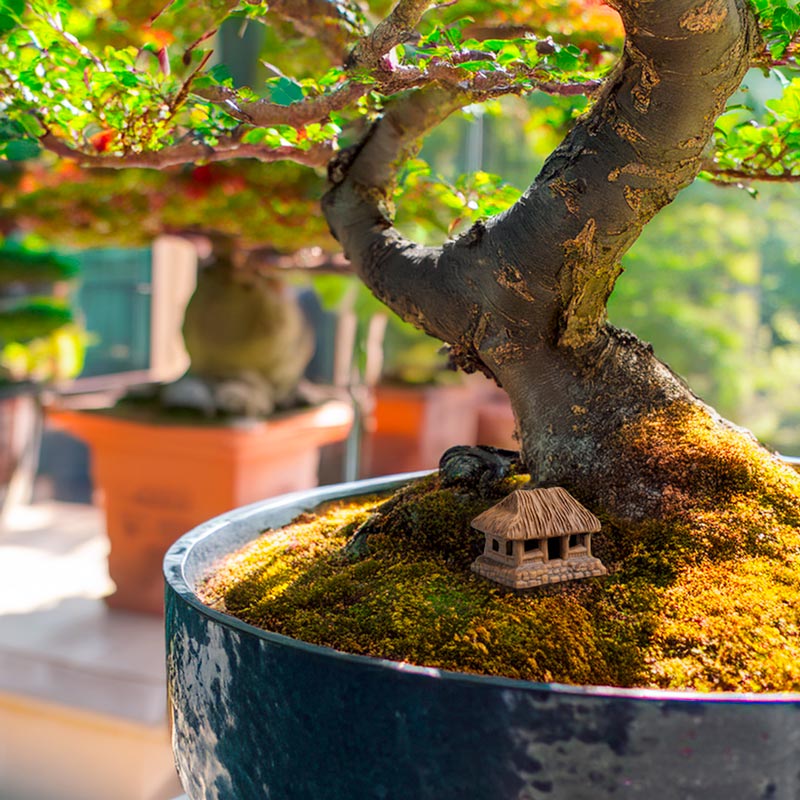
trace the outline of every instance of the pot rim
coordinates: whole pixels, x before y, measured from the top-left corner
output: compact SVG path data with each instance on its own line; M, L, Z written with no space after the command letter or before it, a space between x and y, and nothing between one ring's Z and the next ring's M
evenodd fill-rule
M195 550L199 545L235 523L252 528L254 535L259 535L269 525L262 520L266 515L281 511L290 512L292 518L327 501L387 491L434 472L427 470L330 485L283 495L244 506L210 519L181 536L169 549L164 558L163 569L167 587L201 614L220 624L267 641L274 645L288 647L309 654L379 669L496 688L545 692L561 695L688 704L701 703L800 704L800 692L701 692L693 690L669 690L630 688L596 685L572 685L556 683L542 683L516 679L457 672L380 658L348 653L326 646L317 645L259 628L208 606L200 601L187 574L187 566Z

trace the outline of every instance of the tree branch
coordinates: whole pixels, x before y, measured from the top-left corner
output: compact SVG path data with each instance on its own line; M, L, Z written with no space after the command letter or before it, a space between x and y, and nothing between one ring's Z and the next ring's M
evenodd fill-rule
M376 26L371 34L359 40L350 55L346 63L349 68L357 68L375 69L379 67L384 56L396 45L417 39L416 27L423 15L432 4L431 0L399 0L390 14Z
M456 284L456 264L442 248L426 248L408 241L392 228L392 196L397 167L417 150L420 137L457 109L471 101L470 94L436 86L405 95L389 106L385 113L356 148L344 152L332 163L329 173L334 186L323 198L323 209L332 232L342 246L355 271L376 295L405 320L446 341L456 341L461 335L468 316L464 294Z
M515 271L514 291L523 290L557 309L539 319L538 336L571 348L584 347L598 335L606 320L606 302L621 270L620 259L650 219L695 177L701 166L704 148L730 94L739 86L758 44L755 20L747 0L672 0L668 3L615 0L628 33L624 53L589 114L578 121L517 205L487 230L486 240Z
M344 109L369 92L371 87L355 82L346 82L330 92L296 102L287 106L264 100L241 102L236 91L225 87L214 87L194 91L197 95L223 107L228 114L241 121L260 127L269 127L282 124L298 127L325 119L330 113Z
M377 87L386 96L437 83L473 94L472 102L508 94L520 94L536 90L552 95L571 96L582 94L591 95L600 89L602 82L593 80L564 83L540 79L536 70L521 69L516 72L501 68L476 72L467 71L459 67L459 54L451 62L433 57L423 71L414 67L401 67L390 71L381 70L373 83L346 82L329 92L286 105L282 105L265 100L241 101L237 92L229 87L215 87L193 90L196 95L223 107L227 113L239 121L259 127L269 127L283 124L297 127L325 120L331 113L343 110ZM529 87L520 83L520 79L527 80ZM471 61L478 54L470 53Z
M789 170L785 170L777 174L772 174L762 170L726 169L707 164L703 164L702 170L710 175L710 180L719 185L730 185L738 183L758 182L793 183L800 182L800 175Z
M83 167L128 168L132 167L162 169L187 163L208 163L239 158L252 158L264 162L287 160L313 167L320 167L328 163L333 154L332 146L326 143L315 144L307 150L290 147L273 148L266 145L246 144L234 137L221 141L213 148L194 141L188 141L165 147L158 151L137 153L111 153L104 155L85 152L75 148L48 132L39 139L41 146L61 157L71 159Z

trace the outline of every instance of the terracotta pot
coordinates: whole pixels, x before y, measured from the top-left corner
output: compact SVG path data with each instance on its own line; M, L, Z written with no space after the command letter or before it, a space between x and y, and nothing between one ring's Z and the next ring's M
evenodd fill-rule
M473 386L467 384L452 386L428 386L420 387L379 385L374 390L374 405L362 443L361 475L367 477L436 468L443 453L453 445L473 445L477 443L478 407L479 400Z
M485 392L478 408L477 417L477 444L491 446L509 450L519 450L519 443L515 437L516 422L509 398L503 391L495 388Z
M109 606L159 614L164 606L160 563L171 542L206 519L233 508L284 493L316 486L320 447L346 438L352 422L352 410L348 404L335 401L307 410L289 413L265 422L246 423L224 427L153 424L100 413L55 410L48 413L48 420L90 445L93 480L105 512L107 532L110 540L109 571L117 590L108 599Z
M797 757L800 738L800 695L670 692L545 684L455 673L343 653L261 630L201 604L195 591L196 584L222 555L234 551L261 534L328 500L395 488L403 478L371 481L314 490L256 505L208 522L177 541L165 558L167 589L168 692L177 767L189 800L262 800L267 797L307 800L518 800L551 797L560 800L723 800L790 799L800 797Z

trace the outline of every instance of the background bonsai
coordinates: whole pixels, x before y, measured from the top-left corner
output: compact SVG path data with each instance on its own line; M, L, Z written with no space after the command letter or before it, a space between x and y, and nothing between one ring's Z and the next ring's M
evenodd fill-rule
M332 186L322 202L327 221L358 275L394 312L449 344L453 361L467 371L481 371L504 387L514 407L523 459L537 485L563 484L585 505L604 516L614 559L634 551L652 530L693 532L675 556L699 561L716 550L743 560L771 553L800 521L797 480L746 433L735 429L699 400L642 342L606 322L606 304L621 270L620 259L652 217L702 171L715 181L797 180L800 80L795 76L799 16L788 1L676 0L668 4L614 0L612 9L594 2L517 4L478 2L437 7L419 0L364 4L218 3L200 10L187 3L115 5L114 10L88 12L57 2L6 3L0 75L6 118L5 157L34 157L42 151L87 167L143 167L157 169L243 158L327 168ZM417 246L393 226L396 184L423 135L452 112L508 94L588 95L590 102L527 191L514 204L491 186L479 186L460 221L472 226L440 247ZM224 69L210 69L209 35L227 16L263 23L274 57L262 90L234 89ZM762 121L740 110L721 128L714 123L753 65L779 69L786 89Z
M27 247L9 240L0 249L0 454L0 519L16 505L29 502L37 467L42 426L39 396L44 386L55 384L78 374L82 368L86 335L74 316L69 300L70 282L77 274L77 263L42 247Z
M280 252L302 250L290 263L326 260L319 244L331 245L324 223L307 222L313 208L309 190L320 182L312 172L305 175L292 165L275 165L267 172L263 164L241 162L239 170L217 165L156 170L81 170L68 160L55 165L40 161L17 163L3 174L2 193L7 205L1 215L3 228L31 230L66 247L145 245L162 233L188 238L196 245L202 266L185 318L184 337L191 362L189 377L163 390L165 404L194 407L209 415L220 413L260 416L296 402L296 387L313 352L313 338L296 298L279 273ZM258 206L255 198L267 192L273 201L252 215L244 211ZM301 248L297 229L303 224Z

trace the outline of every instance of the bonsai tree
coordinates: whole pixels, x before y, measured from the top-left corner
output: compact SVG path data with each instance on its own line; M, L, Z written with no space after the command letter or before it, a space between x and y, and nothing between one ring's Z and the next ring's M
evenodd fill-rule
M717 182L797 180L800 79L793 77L800 16L788 0L698 0L518 3L485 0L438 6L419 0L401 0L396 4L219 2L198 8L185 3L116 3L113 10L89 12L50 0L12 1L1 18L0 84L4 96L3 151L7 159L54 158L84 167L166 169L193 163L203 170L234 159L296 163L308 169L326 169L330 186L321 203L328 225L358 276L398 315L448 344L454 364L496 380L510 396L517 422L522 458L536 485L562 485L627 532L642 524L702 526L710 546L745 548L771 537L775 526L797 524L797 483L751 436L722 419L658 359L649 346L606 322L606 304L621 271L620 260L647 223L700 173ZM454 112L509 95L587 96L586 106L521 198L493 217L496 194L487 186L461 218L471 226L439 247L416 244L394 225L398 180L407 181L421 138ZM263 85L236 89L224 68L210 67L212 34L230 16L240 25L262 25L268 61ZM761 121L736 108L721 126L716 124L750 67L779 70L785 89ZM260 206L275 202L264 193Z
M35 161L5 172L0 190L8 203L1 215L4 228L31 230L67 247L145 245L163 233L189 238L202 255L197 288L187 308L183 333L191 364L187 377L162 390L163 404L194 407L209 415L220 413L260 416L296 402L297 387L313 351L313 336L294 295L280 277L280 252L294 252L290 263L325 260L319 244L330 246L330 238L323 223L305 225L302 246L298 246L297 226L311 212L310 188L320 183L316 176L299 174L296 168L273 169L269 175L258 162L234 171L220 164L164 170L81 170L69 161L55 166ZM253 206L259 193L268 191L274 200L258 214L244 216L243 210Z
M0 246L0 439L2 443L0 461L0 518L18 503L29 499L38 462L41 433L41 417L38 397L42 386L75 377L82 367L86 334L75 317L69 302L69 283L77 274L77 263L43 247L31 247L10 239Z

